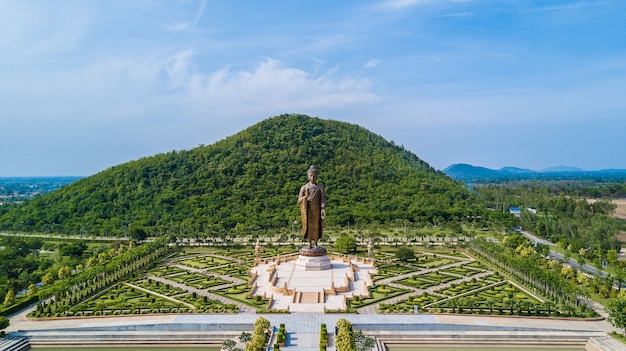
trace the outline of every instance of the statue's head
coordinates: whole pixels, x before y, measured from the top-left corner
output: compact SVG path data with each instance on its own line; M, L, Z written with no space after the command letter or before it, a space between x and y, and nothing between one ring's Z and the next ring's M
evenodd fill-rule
M307 171L307 175L316 174L316 175L318 174L318 170L316 169L314 165L311 165Z
M313 181L313 182L317 180L318 175L318 171L315 167L314 165L311 165L307 171L307 175L309 179Z

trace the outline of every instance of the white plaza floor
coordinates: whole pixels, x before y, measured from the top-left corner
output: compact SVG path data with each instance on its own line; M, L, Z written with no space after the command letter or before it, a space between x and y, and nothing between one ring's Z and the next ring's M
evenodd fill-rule
M326 310L346 310L345 299L355 296L368 296L368 287L371 283L370 274L376 271L372 263L365 263L354 260L336 258L331 260L331 268L323 270L306 270L302 267L297 265L295 260L283 262L271 262L259 264L251 270L252 274L257 274L255 295L259 295L273 298L272 310L288 310L292 312L322 313Z

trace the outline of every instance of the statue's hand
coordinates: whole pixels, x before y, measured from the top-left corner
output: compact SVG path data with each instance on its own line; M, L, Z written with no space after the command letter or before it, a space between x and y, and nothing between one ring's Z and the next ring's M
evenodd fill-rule
M325 209L322 209L321 212L321 216L322 220L324 220L326 216Z

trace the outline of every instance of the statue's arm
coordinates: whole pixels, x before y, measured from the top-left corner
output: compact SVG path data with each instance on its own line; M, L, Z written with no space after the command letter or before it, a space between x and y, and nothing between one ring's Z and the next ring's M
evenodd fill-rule
M300 204L304 201L306 201L307 196L306 191L306 186L302 186L300 189L298 197L297 203Z

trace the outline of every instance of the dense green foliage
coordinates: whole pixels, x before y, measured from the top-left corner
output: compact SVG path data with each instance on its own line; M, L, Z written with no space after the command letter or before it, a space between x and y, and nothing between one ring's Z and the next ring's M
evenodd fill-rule
M72 233L106 235L129 235L129 228L145 228L150 234L179 233L211 233L232 228L247 232L260 228L286 227L300 217L295 203L299 187L306 182L306 169L314 163L320 171L320 182L325 185L328 196L328 225L355 223L386 222L401 219L424 223L441 223L477 215L481 210L476 207L470 192L408 151L357 125L297 115L283 115L263 121L217 143L188 150L155 155L114 167L22 204L0 207L0 229L20 231Z
M356 344L354 338L354 334L352 324L347 320L342 318L337 321L337 334L335 338L336 351L351 351L356 349Z
M37 239L13 237L0 237L0 254L0 287L0 298L3 302L6 293L10 290L16 292L28 286L29 282L38 282L40 277L45 269L52 266L53 262L37 255L43 244L41 240Z
M158 260L171 251L169 244L169 238L163 237L136 247L122 248L118 250L112 249L110 253L102 253L98 255L98 260L90 260L89 267L75 274L55 281L42 288L39 294L41 302L35 311L31 311L31 316L39 317L44 316L67 316L70 308L77 303L86 299L102 291L133 274L150 267Z
M507 211L509 207L519 207L523 209L519 223L526 229L552 242L557 243L575 253L583 252L586 259L591 259L598 262L605 260L609 250L615 250L619 251L621 246L616 237L622 226L616 218L612 216L617 206L608 200L598 200L592 203L583 198L574 195L554 194L550 188L529 185L527 186L487 186L475 188L483 204L498 211L502 210ZM528 208L536 209L536 213L526 210Z
M113 256L111 249L114 253L125 249L125 245L119 243L103 244L92 244L88 245L84 242L80 242L75 239L68 239L64 242L55 242L54 239L46 240L38 238L11 236L0 236L0 302L5 302L8 293L15 295L17 304L31 302L32 298L36 298L41 287L36 284L50 285L57 279L63 279L69 277L75 272L79 272L85 269L89 261L93 266L98 259L102 261ZM6 308L17 308L11 303L4 303L4 306L0 306L0 314L6 313ZM26 294L18 294L23 291Z
M261 351L266 350L269 339L268 330L270 326L270 321L263 317L259 317L254 324L254 330L252 335L252 339L247 343L245 347L245 351Z
M624 329L624 334L626 337L626 298L619 298L611 300L608 304L607 308L609 312L609 320L615 327L619 328Z
M345 235L340 235L342 236L338 237L334 245L334 249L343 253L352 253L356 252L357 246L356 241L351 236Z
M550 268L549 263L540 253L536 252L528 240L520 234L515 234L512 239L507 240L502 244L483 239L478 239L471 242L470 246L473 252L507 274L514 276L517 280L534 288L538 292L559 303L570 305L574 303L577 288L571 281L562 276L560 264Z
M407 261L415 258L415 254L413 250L411 248L407 247L401 247L395 252L395 257L400 261L406 262Z
M10 324L10 320L5 316L0 316L0 330L6 329Z

